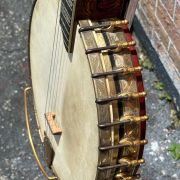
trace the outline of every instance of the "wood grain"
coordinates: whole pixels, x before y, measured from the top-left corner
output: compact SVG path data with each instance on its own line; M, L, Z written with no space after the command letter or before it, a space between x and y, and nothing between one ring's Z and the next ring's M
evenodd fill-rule
M96 98L103 97L112 96L118 93L131 92L140 92L144 91L141 73L139 71L138 73L115 77L109 77L97 79L93 79L96 97ZM135 67L139 66L138 58L137 53L134 47L131 47L130 49L111 55L101 55L101 53L96 53L88 54L88 59L91 71L91 73L110 71L119 67L127 66L130 67ZM100 124L103 123L111 122L111 116L113 121L122 117L130 115L137 116L141 116L145 115L145 98L139 98L121 102L113 102L113 104L102 104L104 105L97 104L98 120ZM105 146L113 144L118 144L120 138L124 138L128 137L134 139L143 140L145 137L145 122L140 123L135 123L125 124L121 126L114 127L114 129L99 129L99 146ZM131 41L132 37L127 27L124 28L112 33L106 32L107 33L88 31L82 32L81 35L86 49L97 47L108 46L106 45L127 41ZM133 148L132 146L133 150L128 147L121 148L116 151L109 151L99 152L99 160L98 165L101 166L115 165L117 162L117 160L123 157L127 157L131 159L137 159L142 157L143 146L137 146ZM105 171L98 171L96 179L98 180L109 179L113 179L116 170L121 170L128 173L129 175L133 175L137 173L138 166L132 166L132 167L117 169L113 169ZM79 22L81 27L85 27L90 25L99 24L96 22L84 20ZM114 135L114 139L111 135L112 131ZM112 111L110 111L110 106L112 107Z
M81 1L83 0L78 0L77 5L77 18L78 20L87 19L96 20L108 18L116 18L114 17L122 18L123 16L123 8L127 6L124 5L128 2L124 0L87 0Z

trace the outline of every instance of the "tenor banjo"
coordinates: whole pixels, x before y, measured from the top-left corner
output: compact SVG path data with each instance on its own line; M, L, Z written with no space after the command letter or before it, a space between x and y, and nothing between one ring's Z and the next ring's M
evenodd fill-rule
M147 117L145 110L145 98L146 94L144 90L141 72L142 69L139 63L134 41L128 28L128 20L124 19L126 16L132 22L132 15L129 15L128 11L133 12L132 10L135 5L128 1L122 0L36 0L34 4L30 28L29 49L32 86L25 89L24 93L25 103L25 111L27 128L31 146L37 162L43 174L49 179L74 180L107 180L118 179L127 180L138 179L140 176L137 171L139 166L145 162L142 156L144 145L148 142L145 138L145 129ZM33 89L35 115L44 149L46 162L50 169L52 169L54 176L49 176L39 159L32 139L28 115L28 92Z

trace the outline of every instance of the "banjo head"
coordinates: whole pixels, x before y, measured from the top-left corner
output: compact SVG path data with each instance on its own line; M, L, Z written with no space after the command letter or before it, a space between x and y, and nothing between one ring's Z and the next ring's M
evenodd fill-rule
M102 52L98 47L105 47L118 44L120 42L133 41L126 25L111 31L84 31L83 28L109 22L109 21L98 22L87 20L79 21L75 37L74 50L72 54L68 53L64 47L63 34L59 21L59 17L61 6L61 1L53 0L37 0L35 4L32 16L30 34L30 63L33 93L38 125L42 139L48 139L49 148L53 151L52 156L47 161L59 179L66 180L72 179L77 180L91 180L95 179L99 180L116 178L121 179L130 177L135 178L138 167L143 162L142 157L143 146L147 143L145 139L145 120L147 120L147 116L145 116L144 92L141 74L137 56L133 43L125 47L116 47L117 52ZM48 152L46 148L47 156L48 158ZM54 133L57 129L58 133Z
M53 59L52 61L53 42L56 20L57 7L58 7L57 0L47 1L37 1L34 11L31 28L30 52L32 80L35 104L42 137L45 131L50 140L55 153L53 166L58 175L64 180L73 179L95 179L98 160L98 128L97 126L98 122L96 104L94 103L95 97L93 84L88 63L80 36L77 37L76 42L79 45L76 45L74 51L79 52L72 55L71 54L67 54L62 41L62 35L60 30L56 28L57 45L54 45L54 49L57 48L53 55ZM52 111L56 113L56 121L62 129L62 135L53 136L46 122L44 114ZM48 84L50 87L48 90Z

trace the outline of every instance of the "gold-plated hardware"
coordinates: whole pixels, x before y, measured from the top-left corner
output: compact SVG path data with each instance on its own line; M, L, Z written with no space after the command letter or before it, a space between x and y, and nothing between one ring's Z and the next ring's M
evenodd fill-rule
M128 20L121 20L117 21L111 21L110 26L107 28L103 29L103 31L113 31L115 27L116 28L120 28L125 25L128 25L129 24Z
M123 158L119 160L120 165L121 163L125 163L129 165L127 166L135 166L140 165L146 162L145 161L144 159L135 160L131 160L127 158Z
M120 43L118 44L116 49L112 50L112 51L116 53L121 51L123 49L129 48L129 47L137 45L136 44L136 42L134 41L128 41L130 42L126 42Z
M133 98L137 98L144 97L148 94L144 91L142 92L128 93L124 93L118 94L118 97L121 98L129 98L127 99Z
M118 21L113 21L106 23L102 24L98 24L84 27L81 27L79 30L80 33L86 31L93 31L93 30L97 32L106 31L110 32L114 30L116 28L122 28L124 26L129 24L128 20L116 20Z
M111 24L112 27L120 27L124 25L128 25L129 24L128 20L125 19L125 20L112 21Z
M125 138L121 140L120 140L119 144L123 144L125 147L126 145L133 146L144 145L148 143L148 140L147 139L141 140L133 140L130 138Z
M108 103L115 100L123 100L121 101L125 100L134 99L142 97L145 97L147 95L146 92L143 91L143 92L126 93L120 93L115 96L104 98L100 99L102 98L97 98L96 101L96 103Z
M109 76L119 74L125 75L127 74L139 72L143 69L142 68L141 66L136 66L138 67L120 67L114 70L110 71L102 72L98 73L94 73L92 74L92 78L100 78L105 76Z
M132 122L141 122L146 121L150 118L146 115L144 116L125 116L121 118L120 117L120 121L124 121L129 120Z
M133 123L131 122L137 123L141 122L146 121L148 120L148 116L129 116L127 115L122 117L118 120L113 121L115 122L106 123L98 124L98 127L101 128L106 128L114 126L119 125L126 123Z
M140 177L140 175L139 174L132 176L130 176L124 173L119 173L115 175L116 180L117 179L124 180L133 180L141 178Z
M138 146L147 144L148 142L146 139L142 140L135 140L132 138L131 138L127 137L129 138L124 138L121 140L120 140L118 145L114 144L116 145L104 146L100 146L99 149L101 151L103 151L115 149L126 147L127 149L127 147L132 148L135 146Z
M136 66L138 67L128 67L120 68L120 69L122 72L122 74L128 74L142 71L143 68L140 66ZM117 71L119 70L118 68Z
M48 175L43 166L42 163L41 163L36 151L32 137L32 135L30 127L28 112L28 94L31 89L31 87L28 87L24 89L24 103L25 115L27 130L28 136L32 150L33 154L38 165L41 171L48 180L57 180L57 177L53 176L48 176Z
M45 114L45 116L47 120L49 127L53 135L61 135L62 133L62 131L55 120L56 114L53 112L49 112Z

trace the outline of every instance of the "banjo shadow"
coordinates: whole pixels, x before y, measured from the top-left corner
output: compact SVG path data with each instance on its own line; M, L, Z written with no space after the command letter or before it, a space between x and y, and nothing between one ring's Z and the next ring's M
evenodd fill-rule
M71 63L73 58L73 53L68 53L68 57L70 58L68 58Z
M60 139L61 139L61 135L56 135L55 134L54 139L57 145L59 145Z

